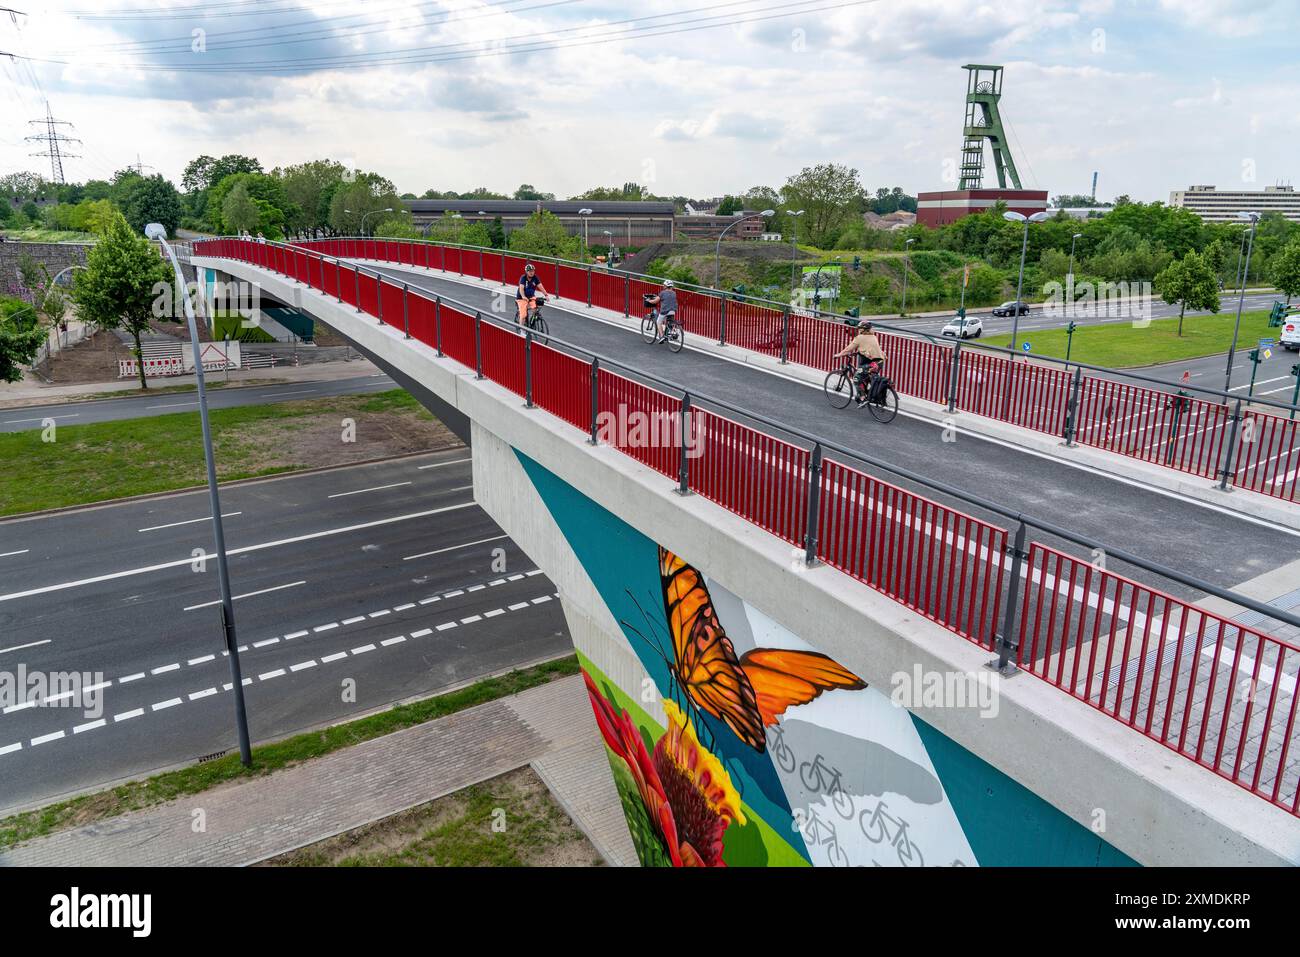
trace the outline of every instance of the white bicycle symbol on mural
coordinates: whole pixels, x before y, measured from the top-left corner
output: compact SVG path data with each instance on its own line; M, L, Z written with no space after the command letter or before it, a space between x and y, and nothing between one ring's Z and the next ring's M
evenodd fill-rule
M852 800L841 784L841 775L839 770L826 764L822 755L818 754L812 762L804 762L800 767L801 781L809 790L830 795L834 807L844 820L849 821L853 820L854 808Z
M907 833L907 821L885 813L885 804L881 800L873 810L864 810L859 817L859 824L865 836L874 843L879 843L888 838L891 845L895 848L901 866L925 866L920 850L910 839ZM890 825L897 829L891 836Z
M806 821L801 828L796 818L796 827L807 844L825 848L831 865L837 867L849 867L848 855L840 845L834 827L820 818L815 807L811 807Z

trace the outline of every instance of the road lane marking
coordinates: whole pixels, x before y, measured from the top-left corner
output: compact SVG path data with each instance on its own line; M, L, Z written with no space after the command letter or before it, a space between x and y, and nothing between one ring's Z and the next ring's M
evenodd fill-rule
M381 641L380 644L383 647L389 647L406 641L405 636L398 636L396 637Z
M412 485L412 481L405 481L381 486L332 494L327 497L332 499L354 495ZM457 489L453 489L449 491L457 491Z
M449 622L438 625L435 629L440 632L451 629L457 627L457 622Z
M403 560L406 561L433 556L460 549L477 545L501 540L509 537L505 534L493 537L449 547L405 557Z
M211 696L216 695L218 692L216 687L211 687L201 691L188 694L189 701L199 700Z
M391 610L394 612L399 612L407 610L416 607L416 603L408 603L396 606Z
M321 657L321 663L331 663L334 661L340 660L347 657L347 652L341 652Z
M258 681L265 681L277 677L285 675L285 669L281 668L269 672L258 675Z
M160 525L138 529L138 532L143 533L211 521L211 515L205 517ZM243 515L242 511L228 513L222 513L222 519Z
M384 616L390 614L390 609L383 609L371 613L367 616L372 619Z
M315 633L319 633L337 628L340 625L336 622L329 623L315 627L311 630Z
M31 550L29 549L23 549L21 550L8 552L4 553L0 553L0 558L15 556L19 555L26 554Z
M271 645L279 642L280 638L277 637L253 643L252 647L256 649Z
M199 404L196 399L189 401L177 403L159 404L146 406L146 409L173 408Z
M311 389L313 390L301 390L278 392L264 393L258 396L259 398L274 397L281 397L291 395L314 394L320 390Z
M58 414L37 418L13 419L0 421L0 425L4 425L34 422L43 422L47 419L54 419L78 417L81 414Z
M432 464L417 467L417 470L426 470L439 468L464 463L471 462L473 458L467 457L440 463Z
M8 648L0 649L0 654L16 651L39 646L45 644L51 643L51 639L47 639L39 641L33 642L17 646L12 646Z
M103 727L107 724L106 719L100 719L83 724L73 727L73 735Z
M452 505L335 528L228 550L226 555L234 556L368 529L447 513L477 506L476 502L470 501ZM205 552L201 555L89 577L0 595L0 602L15 600L133 576L142 575L177 567L188 566L199 560L215 560L217 555Z
M150 674L156 676L165 673L177 670L181 667L179 663L172 663L167 665L158 667L151 670Z
M309 630L300 630L287 634L283 636L285 640L291 640L309 635Z
M186 665L194 666L215 660L215 653L197 658L188 660Z
M340 623L343 625L349 625L359 623L365 621L367 617L364 615L354 617L345 619Z
M351 652L354 656L375 650L376 646L373 644L368 644L359 647L351 649Z
M114 716L114 722L120 722L142 716L145 712L143 708L138 708Z
M432 633L432 628L425 628L412 632L410 636L412 639L423 637Z
M300 586L306 584L305 580L294 582L239 595L232 596L232 602ZM184 611L190 611L215 606L221 604L221 599L186 607Z
M0 756L21 750L22 746L21 742L16 743L5 746L0 747Z
M289 670L295 673L304 670L316 667L317 663L314 659L311 660L292 665Z
M123 684L145 678L146 674L144 671L130 675L121 677L117 679L119 684Z
M151 706L153 711L157 712L163 710L182 704L184 700L179 697L176 697L162 702L156 703Z
M64 738L65 733L62 729L58 731L31 739L31 745L34 747L41 744Z

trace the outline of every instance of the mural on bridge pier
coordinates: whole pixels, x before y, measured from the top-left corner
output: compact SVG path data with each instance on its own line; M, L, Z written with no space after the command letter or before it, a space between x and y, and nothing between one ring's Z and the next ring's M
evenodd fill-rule
M593 649L577 647L589 697L635 846L643 866L974 866L984 864L1122 865L1134 863L1111 845L891 700L889 690L872 686L688 562L652 541L525 456L515 454L622 633L611 637L636 656L647 677L642 687L621 687L595 665Z

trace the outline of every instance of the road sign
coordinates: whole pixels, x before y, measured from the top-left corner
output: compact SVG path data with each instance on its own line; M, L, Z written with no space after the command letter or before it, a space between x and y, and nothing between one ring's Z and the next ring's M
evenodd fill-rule
M1024 352L1029 353L1031 350L1031 344L1028 340L1022 343L1022 348Z

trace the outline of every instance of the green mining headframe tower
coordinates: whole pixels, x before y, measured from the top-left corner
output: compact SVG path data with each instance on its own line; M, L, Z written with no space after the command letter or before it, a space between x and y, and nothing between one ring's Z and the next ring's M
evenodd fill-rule
M968 84L959 190L981 189L984 169L984 141L988 140L991 149L999 187L1021 189L1021 184L1003 127L998 107L1002 91L1003 67L971 64L963 67L968 73Z

